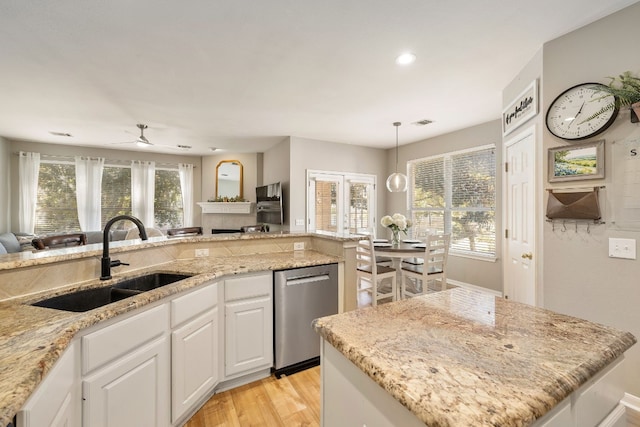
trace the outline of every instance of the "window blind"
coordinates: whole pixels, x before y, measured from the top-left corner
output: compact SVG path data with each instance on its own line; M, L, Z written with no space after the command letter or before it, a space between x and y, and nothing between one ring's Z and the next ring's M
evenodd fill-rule
M450 153L409 162L409 176L410 182L409 209L413 224L412 233L415 238L422 238L431 232L451 233L451 253L475 255L494 258L496 239L495 230L496 180L495 147L491 146Z

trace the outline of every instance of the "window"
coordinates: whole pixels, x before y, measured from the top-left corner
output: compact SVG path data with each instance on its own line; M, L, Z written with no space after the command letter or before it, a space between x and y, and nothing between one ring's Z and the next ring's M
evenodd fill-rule
M38 180L38 194L35 229L35 234L47 234L62 230L67 230L71 231L80 229L78 220L76 196L75 192L76 188L75 167L73 163L56 163L41 161Z
M80 231L77 212L75 166L73 162L42 161L39 169L38 194L35 234L46 234L58 232ZM179 174L177 169L157 168L155 172L155 227L164 229L182 226L183 218L182 198ZM101 220L103 226L112 217L125 214L131 214L131 170L130 166L104 165L101 191L102 205ZM131 225L124 222L116 226L128 227Z
M101 199L102 206L101 221L104 226L109 219L119 215L131 215L131 168L122 166L104 166L102 178ZM121 223L115 226L120 227L129 226L129 224Z
M411 219L413 223L412 232L414 237L423 236L430 232L443 232L452 234L450 253L455 254L494 258L496 253L495 211L496 199L496 164L494 146L486 146L473 149L450 153L409 162L409 177L410 181L409 208Z
M155 186L154 211L155 227L165 229L179 227L183 225L183 214L182 197L179 173L177 169L156 169L155 174Z

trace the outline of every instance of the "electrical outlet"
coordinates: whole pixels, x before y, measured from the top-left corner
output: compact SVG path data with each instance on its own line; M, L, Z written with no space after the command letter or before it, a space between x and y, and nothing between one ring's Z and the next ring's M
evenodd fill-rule
M305 246L304 242L294 242L294 250L304 250Z
M205 249L196 249L195 252L195 257L205 257L209 256L209 249L207 248L203 248Z
M609 238L609 257L614 258L632 259L635 260L636 258L636 239Z

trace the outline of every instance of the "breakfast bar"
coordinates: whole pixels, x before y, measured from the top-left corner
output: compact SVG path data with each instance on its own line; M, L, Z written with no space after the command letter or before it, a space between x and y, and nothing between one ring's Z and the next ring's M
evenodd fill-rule
M619 385L624 354L637 340L632 334L580 319L523 304L513 302L481 292L458 288L383 305L373 309L362 309L314 320L314 328L323 338L322 367L322 425L327 426L337 425L470 426L536 426L597 425L617 404L625 392Z

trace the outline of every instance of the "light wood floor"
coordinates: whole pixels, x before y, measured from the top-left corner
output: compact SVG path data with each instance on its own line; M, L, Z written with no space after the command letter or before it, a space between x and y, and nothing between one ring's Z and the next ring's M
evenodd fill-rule
M214 395L185 425L185 427L244 426L281 426L285 427L306 426L320 426L320 367L318 366L294 374L290 376L283 376L278 380L274 376Z

